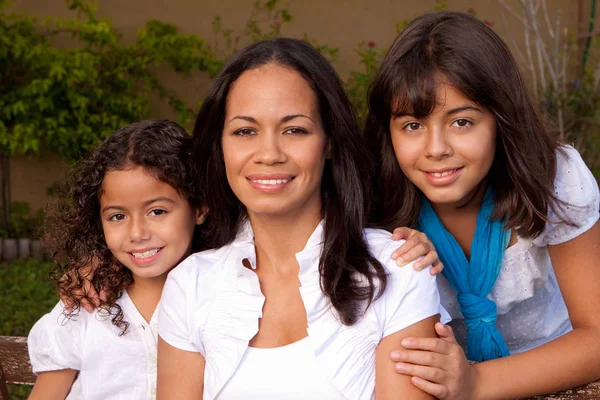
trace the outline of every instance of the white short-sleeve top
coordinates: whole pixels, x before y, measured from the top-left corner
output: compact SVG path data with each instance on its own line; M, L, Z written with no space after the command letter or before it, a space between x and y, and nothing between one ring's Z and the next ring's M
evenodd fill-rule
M565 146L562 151L557 152L557 171L554 185L555 195L558 199L568 203L559 210L559 215L550 209L548 216L549 220L542 234L533 240L519 237L517 243L507 249L504 255L500 273L493 289L488 298L496 302L498 315L496 326L502 334L512 355L516 354L542 345L566 333L572 329L567 309L559 288L548 252L547 246L566 242L589 230L599 220L600 198L597 182L577 151L572 146ZM464 345L466 341L466 326L454 291L444 277L440 276L438 280L442 304L453 318L452 325L459 342ZM561 222L563 220L571 220L572 224Z
M120 335L121 329L112 324L111 318L101 311L96 310L92 313L82 311L68 318L63 314L64 306L60 301L52 311L38 320L28 335L28 346L33 372L36 373L66 369L72 369L80 371L67 399L106 400L143 400L156 398L156 382L158 318L155 311L149 324L145 321L125 291L117 303L121 306L125 321L130 322L126 334Z
M251 226L247 222L232 243L221 248L194 254L170 272L162 294L159 316L159 334L169 344L179 349L201 353L206 361L204 380L204 400L215 399L236 370L248 348L248 343L257 333L265 298L261 292L258 278L252 269L242 266L245 258L253 268L257 264ZM318 265L322 247L323 221L308 239L305 249L295 255L299 265L300 292L307 314L309 344L315 355L320 374L328 379L338 391L348 399L365 399L374 397L375 377L375 355L377 346L382 338L424 319L442 312L435 278L427 271L415 272L411 266L397 268L390 255L401 243L392 241L390 233L379 230L365 230L365 236L371 252L385 267L389 275L388 287L382 296L371 304L360 321L351 326L343 325L320 288ZM253 393L247 393L248 398L253 398Z

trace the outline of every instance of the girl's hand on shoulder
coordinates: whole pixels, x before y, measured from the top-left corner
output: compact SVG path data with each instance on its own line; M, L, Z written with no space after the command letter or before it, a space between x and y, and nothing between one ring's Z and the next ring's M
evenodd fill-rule
M396 371L401 374L412 376L411 381L418 388L442 400L456 400L471 399L474 393L476 380L476 369L468 362L461 347L457 342L452 331L451 327L438 322L434 327L440 338L407 338L402 341L404 349L394 350L389 356L396 364Z
M439 259L438 254L433 244L425 234L419 231L405 227L399 227L394 230L392 237L393 240L407 240L399 248L392 253L392 258L396 261L397 265L401 267L412 261L418 260L412 265L416 271L420 271L428 265L432 265L430 272L431 275L436 275L442 272L443 268L443 264ZM417 260L421 256L421 259Z
M66 310L70 312L74 311L75 305L69 296L68 290L71 296L76 296L79 300L79 306L89 312L93 312L95 308L99 306L101 300L106 302L106 293L102 290L98 293L92 283L95 271L98 266L98 260L96 257L92 257L90 264L83 268L79 268L79 273L83 280L81 288L70 291L70 287L69 282L77 282L77 278L74 271L70 271L61 278L59 286L60 298L65 305Z

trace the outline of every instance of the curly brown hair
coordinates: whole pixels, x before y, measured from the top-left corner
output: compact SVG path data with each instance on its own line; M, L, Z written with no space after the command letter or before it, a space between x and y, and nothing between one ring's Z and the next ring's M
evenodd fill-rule
M108 317L112 317L112 323L121 329L121 334L125 333L129 324L123 320L123 311L116 302L124 290L134 282L131 272L116 259L108 248L104 237L100 214L100 200L103 179L108 172L141 166L151 175L172 187L194 207L200 207L201 199L190 173L189 162L192 138L179 124L165 120L145 120L130 124L117 130L79 162L71 172L64 187L59 192L59 200L48 209L43 240L44 249L56 263L51 274L62 296L72 304L72 311L65 311L66 316L70 316L79 311L81 300L85 298L89 301L84 285L92 264L94 272L92 283L97 291L103 290L106 296L98 308ZM191 250L199 251L199 234L195 231Z

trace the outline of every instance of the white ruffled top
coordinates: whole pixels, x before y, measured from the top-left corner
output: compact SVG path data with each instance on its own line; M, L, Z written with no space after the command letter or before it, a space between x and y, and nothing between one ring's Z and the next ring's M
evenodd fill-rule
M548 252L547 246L560 244L573 239L590 229L599 220L600 199L597 181L585 164L577 150L570 146L564 146L565 155L560 150L557 154L557 172L554 185L555 196L568 204L559 211L562 219L551 209L548 215L549 221L541 235L532 240L519 237L517 242L506 250L499 275L491 293L488 298L496 302L498 315L496 325L506 341L511 354L519 353L542 345L566 333L572 329L567 309L559 288ZM451 324L460 343L464 345L466 341L466 326L454 291L444 277L440 276L439 287L443 305L454 319ZM565 219L574 224L560 222Z
M215 399L228 381L234 374L248 348L248 343L257 333L265 298L261 292L258 277L252 270L242 266L245 258L254 269L256 260L252 229L247 222L232 243L219 249L206 251L192 255L170 273L163 291L159 316L159 335L169 344L179 349L201 353L206 361L204 380L204 400ZM322 247L323 221L308 239L306 246L296 257L300 267L299 278L301 285L300 292L307 313L308 327L308 342L317 360L318 372L348 399L373 398L375 385L375 352L381 339L428 317L445 312L440 307L436 279L426 270L416 273L411 266L397 268L390 254L402 243L392 241L389 232L368 229L364 232L372 254L385 266L389 275L388 287L383 295L370 306L361 320L352 326L343 325L320 288L318 265ZM248 392L248 398L253 398L253 393Z

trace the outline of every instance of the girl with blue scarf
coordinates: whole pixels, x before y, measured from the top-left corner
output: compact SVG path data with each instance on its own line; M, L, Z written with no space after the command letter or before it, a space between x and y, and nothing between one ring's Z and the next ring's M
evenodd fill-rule
M546 128L528 92L519 70L505 43L490 27L468 14L445 12L425 15L413 20L397 37L383 61L371 87L366 133L370 149L380 160L374 185L378 204L373 221L390 227L405 225L419 227L433 242L445 267L438 283L443 305L454 318L450 326L436 325L438 339L407 338L391 356L399 373L412 376L413 384L440 399L482 399L517 398L543 394L577 386L600 378L600 251L599 196L597 183L575 148L564 145Z

